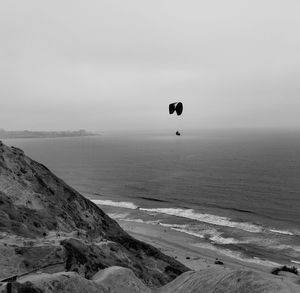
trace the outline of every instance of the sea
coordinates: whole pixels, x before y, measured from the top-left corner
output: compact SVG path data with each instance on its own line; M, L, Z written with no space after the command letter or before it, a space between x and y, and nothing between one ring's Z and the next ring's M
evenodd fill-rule
M197 246L217 251L240 260L272 266L279 265L300 265L300 131L289 129L221 129L219 130L194 130L184 131L180 137L168 131L146 133L107 133L97 136L71 138L15 139L5 139L3 142L23 149L28 156L46 165L58 176L109 213L114 219L154 225L160 225L194 237Z

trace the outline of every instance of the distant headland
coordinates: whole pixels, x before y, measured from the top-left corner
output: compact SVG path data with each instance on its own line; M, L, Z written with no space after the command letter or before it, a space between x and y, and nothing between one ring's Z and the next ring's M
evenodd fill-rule
M83 129L81 129L77 131L31 131L27 130L17 131L7 131L3 129L0 129L0 139L4 139L25 138L46 138L67 137L74 137L91 136L95 136L100 135L95 133L89 132Z

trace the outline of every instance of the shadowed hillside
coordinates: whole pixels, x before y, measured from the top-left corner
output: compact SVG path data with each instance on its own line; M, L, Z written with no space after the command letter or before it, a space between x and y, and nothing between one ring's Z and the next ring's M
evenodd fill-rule
M76 271L86 278L90 278L101 269L116 265L130 268L140 278L151 287L156 287L167 283L188 269L170 257L163 254L156 248L134 239L124 231L96 205L82 196L60 179L50 172L48 168L27 157L22 150L12 147L8 147L0 143L0 225L2 253L0 257L2 266L0 277L4 278L14 274L19 274L39 269L44 266L57 264L57 270Z

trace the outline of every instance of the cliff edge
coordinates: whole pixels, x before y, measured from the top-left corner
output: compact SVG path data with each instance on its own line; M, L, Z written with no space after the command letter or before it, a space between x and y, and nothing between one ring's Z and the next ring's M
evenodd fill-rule
M0 261L1 265L0 274L0 279L4 279L14 275L20 275L36 271L46 272L51 268L51 272L68 271L74 271L86 278L90 278L101 269L116 265L131 269L137 277L150 287L159 287L169 282L188 269L174 259L163 254L157 249L133 238L123 230L96 205L81 195L62 180L55 176L48 168L26 156L22 150L0 143Z

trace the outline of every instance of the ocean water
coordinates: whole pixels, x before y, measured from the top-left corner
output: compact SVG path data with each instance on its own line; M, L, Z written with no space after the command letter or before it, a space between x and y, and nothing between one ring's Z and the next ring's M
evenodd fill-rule
M24 139L4 140L4 143L22 148L32 158L47 165L51 170L80 192L98 204L114 218L137 222L144 222L150 225L161 225L192 236L198 239L197 246L220 251L225 254L251 262L261 262L271 266L278 264L300 264L300 131L270 130L218 130L186 132L180 137L168 133L150 134L115 134L92 137L45 139Z

